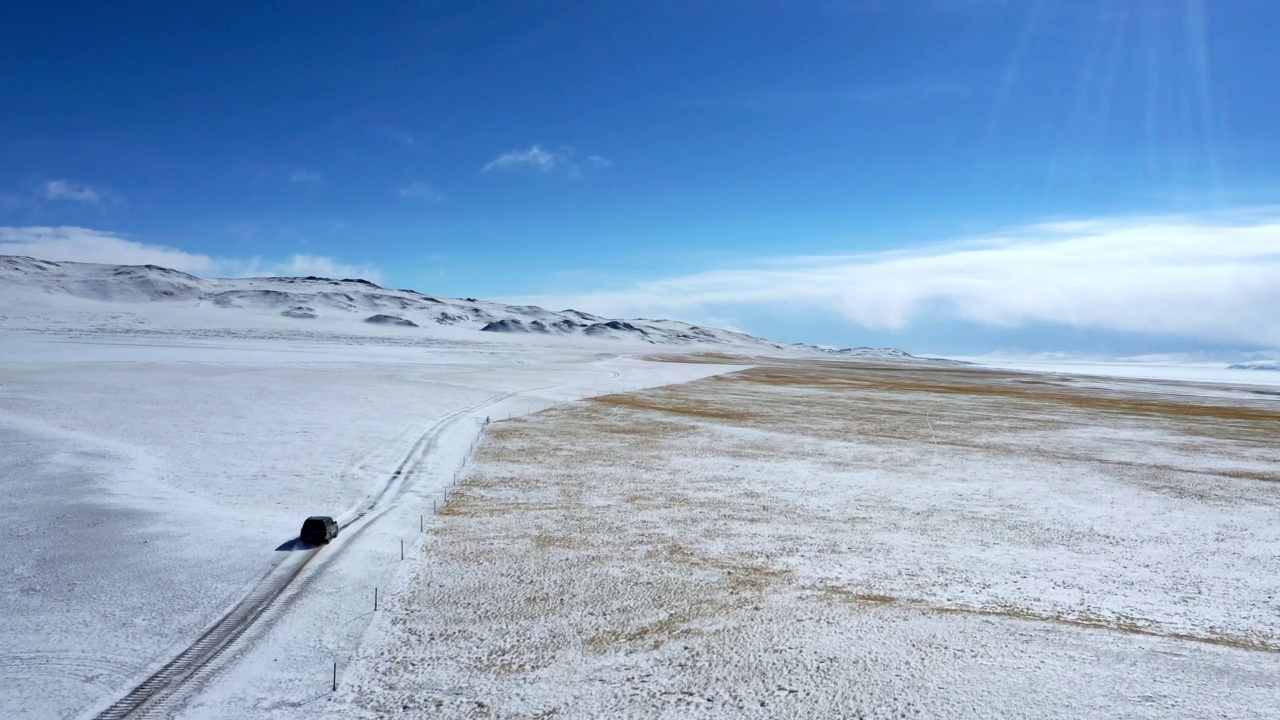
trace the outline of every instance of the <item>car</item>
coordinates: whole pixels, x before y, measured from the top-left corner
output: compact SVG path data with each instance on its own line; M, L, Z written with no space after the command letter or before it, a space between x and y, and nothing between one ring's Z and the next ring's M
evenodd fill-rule
M300 539L314 545L326 544L337 537L341 526L330 516L311 516L304 521L300 534Z

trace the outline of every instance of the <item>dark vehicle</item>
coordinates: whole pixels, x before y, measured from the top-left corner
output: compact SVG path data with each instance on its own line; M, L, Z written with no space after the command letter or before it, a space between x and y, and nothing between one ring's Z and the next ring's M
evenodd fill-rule
M313 545L326 544L338 535L340 527L333 518L328 516L311 516L304 521L300 534L300 539Z

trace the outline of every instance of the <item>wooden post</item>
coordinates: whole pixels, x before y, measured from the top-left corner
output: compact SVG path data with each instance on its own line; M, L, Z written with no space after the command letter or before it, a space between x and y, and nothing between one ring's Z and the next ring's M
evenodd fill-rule
M335 661L333 665L333 675L332 690L336 692L337 686L337 682L336 678L337 672L337 662Z
M376 612L378 608L378 589L379 588L375 587L374 602L374 611Z
M404 558L404 542L402 538L400 541L400 559L403 560Z

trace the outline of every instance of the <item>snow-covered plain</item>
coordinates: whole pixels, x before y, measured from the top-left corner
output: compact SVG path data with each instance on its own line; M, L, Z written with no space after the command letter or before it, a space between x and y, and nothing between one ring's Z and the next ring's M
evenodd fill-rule
M151 269L95 287L100 299L8 282L0 283L0 512L6 539L0 567L7 581L0 593L0 718L89 718L186 646L274 568L290 561L299 524L309 514L330 514L353 525L308 563L306 572L266 618L162 712L214 717L294 717L337 661L351 654L370 619L373 590L391 579L403 540L412 547L488 419L518 416L590 395L691 380L733 368L638 360L629 356L654 351L653 343L614 338L512 336L469 329L387 327L338 317L297 320L251 308L184 305L132 296L165 273ZM368 515L354 519L387 485L407 457L408 477Z
M192 718L444 716L793 716L1266 716L1276 685L1277 566L1274 389L1027 375L930 366L891 350L853 349L836 355L668 321L624 321L381 289L353 280L285 278L214 282L155 268L61 265L19 258L0 264L0 515L6 533L0 611L0 718L89 718L177 653L264 577L299 558L294 541L302 517L321 512L354 523L315 557L262 621L153 716ZM476 439L489 432L473 475L444 502ZM769 365L728 379L621 395L741 370L731 362ZM364 320L391 311L414 326ZM341 689L329 692L335 662Z
M695 378L718 370L714 366L653 363L563 352L535 357L519 352L518 363L460 353L408 362L218 362L196 360L201 353L172 347L169 362L130 361L10 363L0 368L0 469L6 500L0 513L8 540L2 559L5 583L0 643L0 717L66 717L114 698L149 667L183 647L283 556L303 517L312 514L346 515L381 488L415 440L447 414L517 390L521 393L452 422L396 507L325 571L315 590L363 607L401 539L415 540L421 515L451 479L484 418L531 412L581 394ZM272 702L289 701L288 676L314 658L325 667L335 651L349 652L362 624L357 620L331 631L332 615L304 611L273 653L280 672L253 671ZM311 641L325 645L325 657L311 658ZM77 346L64 342L63 351L75 356Z
M1060 375L1087 375L1126 378L1236 384L1280 385L1280 372L1267 372L1280 366L1276 361L1261 361L1238 364L1197 362L1090 360L1026 357L958 356L953 359L993 368Z
M1238 387L1036 376L974 369L929 369L794 361L670 388L598 398L500 424L488 434L459 489L403 574L326 712L326 717L641 717L1280 718L1280 412L1273 391Z

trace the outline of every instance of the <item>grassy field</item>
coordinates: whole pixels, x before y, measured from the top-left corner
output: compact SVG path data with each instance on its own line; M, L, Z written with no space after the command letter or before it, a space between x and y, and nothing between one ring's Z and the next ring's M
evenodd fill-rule
M821 362L778 362L693 383L585 401L496 426L422 547L421 560L352 675L350 700L370 717L400 712L457 717L1277 717L1280 685L1280 411L1274 391L1010 373L960 368Z

